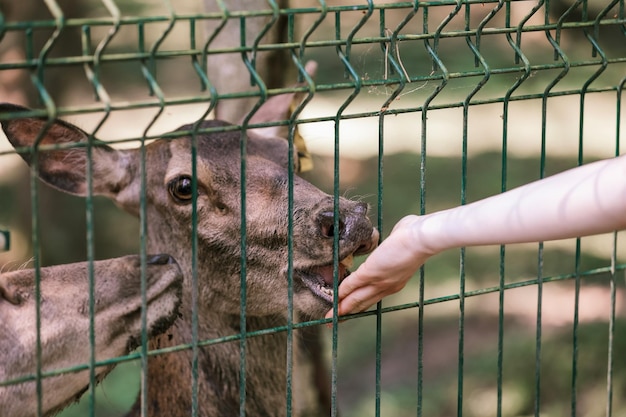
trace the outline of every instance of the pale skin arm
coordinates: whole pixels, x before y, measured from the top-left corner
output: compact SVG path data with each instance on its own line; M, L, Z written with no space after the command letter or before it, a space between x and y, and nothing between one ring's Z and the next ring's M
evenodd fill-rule
M388 295L400 291L411 277L428 258L445 250L459 247L545 241L577 237L626 229L626 154L619 157L587 164L474 203L422 216L409 215L398 222L391 233L360 267L343 281L339 287L338 314L345 314L364 311ZM332 309L326 317L332 317Z

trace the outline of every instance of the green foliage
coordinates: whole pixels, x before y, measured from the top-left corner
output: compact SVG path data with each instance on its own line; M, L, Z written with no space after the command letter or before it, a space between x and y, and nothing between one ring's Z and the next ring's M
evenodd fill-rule
M99 417L120 417L126 415L131 406L135 402L139 389L139 365L135 362L118 365L106 378L105 381L96 387L95 406L95 414ZM88 395L84 395L78 403L70 407L58 415L60 417L82 417L88 415L90 408L90 399Z

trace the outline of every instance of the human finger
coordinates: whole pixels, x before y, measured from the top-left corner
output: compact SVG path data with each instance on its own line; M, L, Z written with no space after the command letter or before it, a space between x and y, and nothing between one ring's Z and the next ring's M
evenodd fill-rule
M384 297L384 294L378 288L371 286L366 286L357 289L351 292L344 298L338 302L337 315L343 315L365 311L374 305ZM332 309L326 314L326 318L333 318L333 311Z

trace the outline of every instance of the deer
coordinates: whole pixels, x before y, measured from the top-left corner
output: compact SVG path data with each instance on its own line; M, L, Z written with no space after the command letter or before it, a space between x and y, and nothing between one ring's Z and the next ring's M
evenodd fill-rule
M37 383L31 379L20 382L19 378L35 375L37 366L37 355L35 269L23 269L0 274L0 407L3 415L14 417L31 417L38 414ZM41 373L88 363L91 358L89 334L90 324L90 286L88 276L89 266L87 262L42 267L39 274ZM140 345L142 326L141 260L138 254L94 262L93 317L95 329L95 362L125 355ZM165 332L177 319L181 301L183 276L179 266L170 255L148 255L146 259L146 330L149 338ZM43 416L52 416L79 398L90 384L90 374L87 369L43 378L41 404ZM113 365L95 367L96 383L112 370Z
M320 319L332 307L334 279L340 281L348 275L353 257L371 252L377 246L379 235L367 215L368 204L340 197L338 201L298 175L292 177L293 194L292 213L289 208L289 175L297 170L297 153L283 137L276 136L274 128L234 130L228 122L208 120L182 126L174 132L180 136L157 139L141 148L116 149L99 140L91 151L92 189L88 190L86 167L89 162L85 145L90 136L70 122L30 116L24 107L0 103L0 122L8 139L16 149L30 148L31 152L20 152L28 164L36 163L40 180L63 192L84 197L88 192L109 198L126 211L140 216L142 183L141 172L142 152L145 157L145 192L146 245L148 252L169 252L179 263L184 274L181 314L168 333L151 339L150 347L175 346L192 342L192 314L197 314L197 332L199 340L209 340L286 325L289 321L289 215L293 216L292 272L293 316ZM199 347L197 359L197 415L201 417L240 416L240 409L248 416L285 416L289 407L294 417L328 415L316 394L313 371L299 360L306 348L300 343L293 343L293 391L290 405L286 398L288 333L278 331L245 339L245 400L241 409L240 341L236 340ZM148 416L188 417L192 406L192 381L193 351L185 350L153 357L148 361L146 406ZM285 120L296 95L270 96L249 121L260 124ZM246 195L246 243L244 256L241 239L241 187L244 180ZM242 256L245 260L245 330L241 328ZM196 291L194 295L194 266L192 260L193 227L197 227ZM241 148L242 134L246 144L246 178L241 178ZM192 174L193 128L197 145L196 178ZM141 401L139 397L128 416L140 416ZM196 205L197 225L192 224L194 200ZM334 256L334 240L339 242L338 257ZM33 154L36 141L42 149Z

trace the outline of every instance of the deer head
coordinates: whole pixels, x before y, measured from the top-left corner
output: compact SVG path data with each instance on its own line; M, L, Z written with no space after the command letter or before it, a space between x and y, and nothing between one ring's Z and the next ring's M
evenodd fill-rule
M40 312L41 370L45 372L88 363L91 356L89 333L90 324L88 262L41 268L40 273ZM136 347L141 339L142 321L141 267L139 255L94 262L94 289L95 359L99 361L126 354ZM36 352L36 310L35 273L33 268L0 274L0 382L35 374L37 365ZM168 255L155 255L147 258L146 289L147 309L146 313L148 337L160 334L173 324L177 317L181 299L182 273L177 263ZM43 387L42 406L45 416L52 415L79 397L89 386L89 370L84 370L45 378L42 382ZM37 392L35 382L30 381L0 387L0 407L2 414L17 417L33 416L37 414ZM111 370L112 366L96 367L98 381Z
M192 136L183 134L180 138L157 140L144 147L146 160L142 161L142 149L118 150L96 141L92 150L93 194L106 196L131 213L139 214L141 198L141 164L145 163L147 175L145 187L149 251L172 253L185 272L187 290L191 285L191 244L192 228L197 226L198 244L199 295L200 308L235 314L240 313L241 231L242 216L241 183L245 180L246 204L246 253L247 315L285 314L287 310L288 236L288 218L293 215L293 274L294 304L297 310L320 317L331 306L333 277L333 237L338 234L340 263L338 267L339 280L345 276L352 256L369 252L377 245L378 234L367 217L367 205L341 198L339 202L339 230L334 229L333 198L298 176L293 177L293 213L288 210L289 175L289 145L284 138L274 136L275 131L250 130L244 133L246 146L245 179L241 177L241 150L243 134L239 130L207 133L201 131L230 126L225 121L202 121L197 137L197 225L192 225ZM2 120L3 129L13 146L30 148L21 156L30 164L37 160L38 174L43 181L64 192L79 195L87 194L87 154L85 146L90 136L77 127L64 121L27 117ZM276 95L259 109L253 123L285 119L292 101ZM21 112L27 109L2 103L0 113ZM34 150L47 145L73 145L84 146L50 150ZM192 131L194 125L184 125L175 132Z

